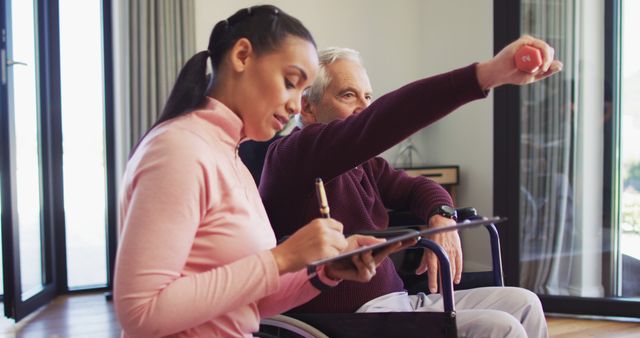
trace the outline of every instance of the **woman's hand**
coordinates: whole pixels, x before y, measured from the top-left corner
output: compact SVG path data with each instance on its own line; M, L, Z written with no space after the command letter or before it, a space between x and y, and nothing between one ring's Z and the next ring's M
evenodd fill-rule
M280 274L300 270L310 263L317 260L335 256L346 249L348 245L347 241L342 233L343 227L342 223L330 218L318 218L298 230L281 244L272 249L271 251L277 263Z
M330 263L325 266L325 273L328 278L336 280L342 279L360 282L367 282L376 274L376 268L387 256L403 247L407 243L394 243L382 249L374 255L371 250L369 251ZM353 235L347 238L348 244L344 251L349 251L354 250L362 246L372 245L386 241L385 239L381 239L370 236L357 235Z
M559 61L554 59L555 50L544 41L527 35L525 35L505 47L496 55L492 59L478 64L476 70L479 83L482 89L486 90L506 84L522 85L535 82L550 76L562 70L563 64ZM535 69L530 73L519 70L516 66L515 59L515 55L518 49L526 45L532 46L541 52L542 60L542 66Z

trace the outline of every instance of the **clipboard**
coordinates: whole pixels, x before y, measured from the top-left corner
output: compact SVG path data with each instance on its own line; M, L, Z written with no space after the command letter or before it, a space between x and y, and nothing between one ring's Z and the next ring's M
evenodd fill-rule
M314 269L321 265L350 257L362 253L373 250L374 252L392 244L408 240L422 237L437 233L451 231L492 224L500 223L506 221L508 218L500 217L493 217L461 222L451 226L420 230L411 230L411 227L426 226L424 225L404 226L403 234L391 238L387 238L387 241L367 246L360 247L354 250L340 254L336 256L322 259L312 262L308 265L308 269Z

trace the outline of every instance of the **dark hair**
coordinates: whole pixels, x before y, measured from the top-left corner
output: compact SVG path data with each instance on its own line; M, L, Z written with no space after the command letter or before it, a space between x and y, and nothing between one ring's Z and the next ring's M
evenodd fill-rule
M150 127L138 143L144 138L149 131L161 123L189 112L201 104L205 98L209 84L214 78L226 54L240 38L246 38L251 42L253 52L259 55L276 50L285 39L289 36L299 37L316 45L312 35L300 21L272 5L262 5L241 9L225 20L219 21L214 27L210 36L207 50L197 53L188 60L181 70L173 87L162 112L155 123ZM211 59L213 74L209 77L206 73L206 60ZM136 145L131 153L135 151Z

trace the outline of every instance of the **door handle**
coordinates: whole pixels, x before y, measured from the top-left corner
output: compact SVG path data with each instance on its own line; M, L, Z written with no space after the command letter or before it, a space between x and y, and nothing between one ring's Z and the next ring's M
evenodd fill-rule
M22 65L27 66L28 64L24 62L9 60L6 61L7 66L20 65Z
M27 63L21 62L20 61L8 60L6 58L6 51L4 48L0 50L0 76L2 84L3 85L5 85L7 80L6 67L17 65L28 66Z

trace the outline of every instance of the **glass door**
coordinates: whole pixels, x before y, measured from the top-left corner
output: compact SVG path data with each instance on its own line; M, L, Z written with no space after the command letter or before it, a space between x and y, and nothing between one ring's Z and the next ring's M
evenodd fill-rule
M0 53L1 86L2 170L2 222L5 316L12 317L18 320L53 298L56 292L52 269L53 261L52 225L53 221L50 194L55 187L52 180L49 159L43 149L52 145L49 130L51 121L48 117L51 107L47 99L51 80L47 73L46 61L48 56L38 38L46 29L37 24L37 16L48 9L43 6L39 7L36 1L8 0L2 2L1 28L2 42Z
M620 248L619 253L620 281L617 292L624 297L640 297L640 133L640 70L640 46L635 42L640 34L640 2L625 0L622 4L621 12L622 16L621 25L621 62L620 109L621 115L620 143L621 147L620 158L620 188L618 196L620 207L619 211L620 227Z
M496 1L496 50L525 33L548 41L564 64L563 72L531 86L501 88L495 91L495 154L499 154L494 163L494 213L508 216L512 223L501 228L505 261L505 277L507 284L527 288L539 294L546 312L629 317L640 317L640 303L638 291L640 270L637 248L640 207L637 190L640 175L637 136L640 129L636 120L638 105L638 56L634 40L639 33L635 24L640 18L635 1L588 2L573 0L529 0L513 1Z
M70 290L94 288L104 288L108 285L107 228L107 197L106 124L105 73L103 69L104 60L103 15L101 0L59 0L60 35L61 123L63 139L62 151L66 245L67 276L66 283ZM82 17L76 14L83 13Z
M580 86L578 80L578 50L579 46L575 4L571 0L547 2L521 1L521 32L545 39L552 45L564 63L563 71L541 83L520 88L520 126L521 130L520 151L520 264L520 285L539 294L551 295L590 294L595 296L602 295L602 282L600 278L601 240L595 219L601 219L602 206L594 207L598 203L602 204L600 189L596 185L584 185L585 180L601 179L602 155L595 151L584 151L602 143L601 139L602 130L597 130L594 121L601 120L601 112L592 101L587 105L579 90L593 90Z

